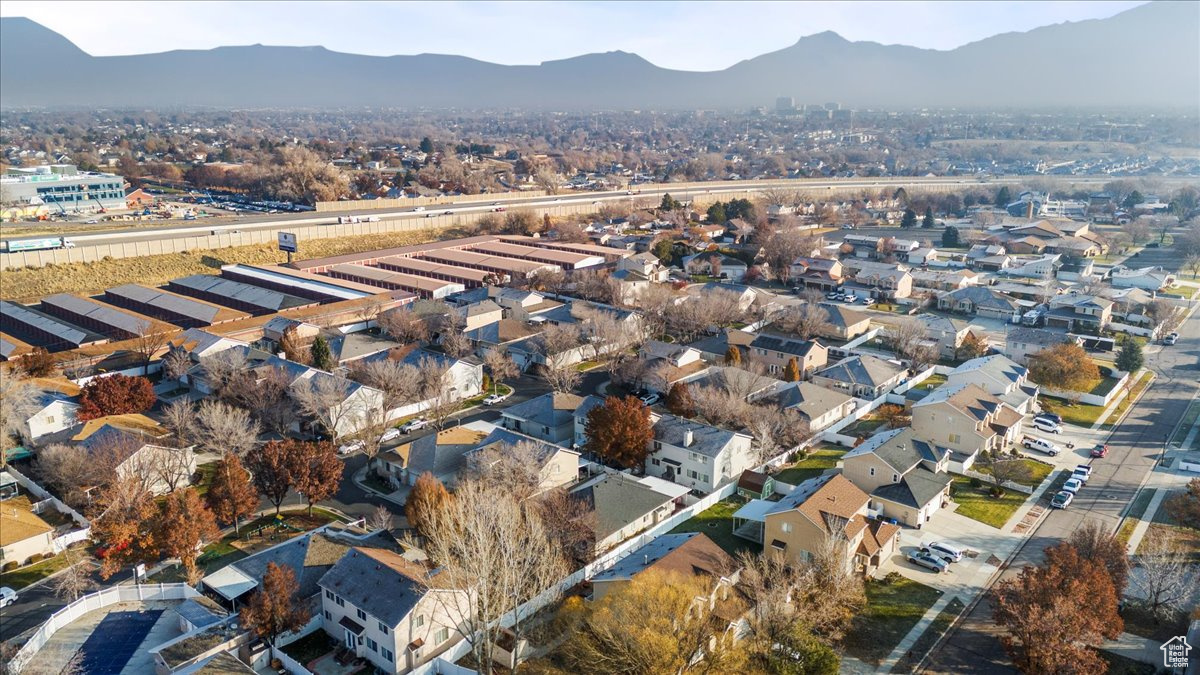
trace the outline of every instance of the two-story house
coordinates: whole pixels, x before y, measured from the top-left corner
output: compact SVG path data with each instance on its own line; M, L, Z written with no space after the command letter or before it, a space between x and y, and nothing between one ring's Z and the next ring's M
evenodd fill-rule
M920 528L941 508L949 503L949 488L952 478L948 472L950 451L923 439L920 433L911 428L899 428L886 431L869 439L843 456L843 477L868 495L871 509L887 518L891 518L911 527Z
M385 673L408 673L442 653L462 639L458 627L469 610L466 592L437 587L437 572L387 550L378 548L352 547L320 578L321 600L321 628L341 645Z
M1049 312L1044 315L1047 327L1063 328L1067 330L1099 334L1110 322L1114 303L1110 300L1097 296L1068 294L1051 298Z
M804 340L760 333L749 345L749 351L755 359L766 364L768 371L775 376L785 372L789 361L795 358L801 374L806 374L825 366L828 360L828 349L816 340Z
M507 429L552 443L569 445L573 442L574 428L574 412L583 401L582 397L569 393L550 392L502 410L500 424Z
M913 318L922 323L925 329L924 337L934 343L935 343L941 358L952 360L957 357L958 350L967 336L971 334L972 324L962 320L928 313L922 313Z
M902 382L906 375L906 369L901 365L869 355L855 355L816 372L812 376L812 383L860 398L871 400L876 398Z
M809 257L799 257L792 263L790 270L790 279L794 285L818 289L824 291L831 291L841 286L845 281L842 264L839 260L833 259Z
M640 378L642 386L648 390L666 394L676 382L691 380L707 369L709 365L703 360L701 351L690 346L667 343L655 340L645 342L639 351L639 357L645 364L645 374Z
M1023 415L1033 412L1033 405L1038 393L1038 386L1028 380L1029 370L1004 356L999 354L970 359L957 367L947 376L945 385L952 386L963 384L974 384L1000 399Z
M76 399L58 391L42 391L35 400L35 404L24 421L20 432L22 437L31 442L35 442L42 437L69 429L77 423L76 416L79 406Z
M531 449L518 455L521 461L530 463L525 469L531 477L536 474L537 484L533 494L540 494L553 489L570 485L578 479L580 471L580 453L501 428L495 428L464 456L466 467L480 468L481 463L489 461L500 461L506 453L512 453L522 443Z
M615 589L619 589L638 576L651 570L667 573L678 573L703 577L708 583L717 584L724 582L731 584L737 579L739 568L736 560L703 533L663 534L633 551L610 568L596 575L590 580L592 585L592 600L599 600Z
M646 457L646 473L708 494L722 485L736 479L742 471L756 464L751 436L672 415L663 415L653 424L652 452Z
M1073 343L1078 344L1082 342L1081 338L1070 336L1066 334L1042 329L1023 327L1014 327L1007 332L1004 355L1019 364L1028 366L1030 357L1046 348L1065 343Z
M938 297L938 309L971 315L1008 321L1019 320L1021 309L1014 299L985 287L971 286L946 293Z
M820 431L852 413L857 407L859 400L841 391L825 387L809 382L791 382L778 389L775 397L781 409L797 411L807 423L811 432Z
M625 271L633 272L652 283L662 283L667 281L668 270L657 257L650 253L646 252L625 257L617 261L614 276L619 272Z
M870 498L865 492L842 475L833 475L818 479L819 487L806 489L802 486L772 505L762 518L762 541L765 554L769 552L782 556L785 561L796 563L809 560L831 543L843 547L848 569L869 575L898 550L899 530L897 526L869 517Z
M453 483L464 466L467 454L481 443L493 427L485 422L474 422L466 425L448 428L403 444L379 454L376 464L376 471L397 486L404 484L415 485L421 475L428 472L444 483Z
M973 382L953 385L943 385L912 405L912 427L921 437L953 451L952 464L958 472L971 468L981 451L1002 450L1019 440L1023 415Z
M849 268L852 272L852 277L855 282L870 288L873 296L885 299L907 298L912 294L913 284L912 274L906 268L895 264L863 262L855 261Z

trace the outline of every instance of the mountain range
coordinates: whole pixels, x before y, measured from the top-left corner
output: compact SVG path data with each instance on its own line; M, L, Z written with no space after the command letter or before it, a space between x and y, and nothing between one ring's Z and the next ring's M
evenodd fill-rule
M430 54L381 57L334 52L321 47L238 46L121 56L91 56L61 35L27 18L0 18L0 105L6 108L45 107L396 108L657 109L737 109L773 105L776 97L789 95L801 103L836 101L848 106L884 108L951 107L971 109L1148 107L1197 109L1200 105L1200 2L1159 2L1133 8L1109 18L1057 24L1019 33L1001 34L947 51L846 40L831 31L805 37L789 47L748 59L721 71L693 72L660 68L637 55L619 51L591 54L529 66L500 65L459 56Z

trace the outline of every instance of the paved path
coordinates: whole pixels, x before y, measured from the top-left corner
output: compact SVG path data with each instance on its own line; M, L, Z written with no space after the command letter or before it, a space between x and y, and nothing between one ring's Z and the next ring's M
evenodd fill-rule
M1142 515L1134 529L1127 543L1127 550L1131 556L1135 553L1140 542L1147 532L1155 514L1166 496L1166 491L1161 489L1156 489L1145 513Z
M1162 658L1161 643L1155 640L1131 634L1126 632L1121 634L1117 640L1106 642L1100 648L1139 662L1157 664L1161 663Z
M945 592L927 611L912 629L902 639L888 656L881 661L878 672L888 674L913 646L921 636L931 625L936 618L955 597L957 597Z

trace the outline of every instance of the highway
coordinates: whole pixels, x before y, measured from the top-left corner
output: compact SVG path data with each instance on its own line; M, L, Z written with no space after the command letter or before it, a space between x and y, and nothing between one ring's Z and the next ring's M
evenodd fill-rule
M526 197L505 193L496 195L493 201L454 202L450 197L445 203L397 210L359 210L325 214L306 213L244 216L222 216L174 224L170 221L146 224L140 227L93 233L71 233L66 236L77 246L93 244L115 244L205 235L219 232L267 230L304 225L336 224L338 216L354 215L388 220L426 217L446 214L457 215L483 214L499 208L549 208L590 202L596 204L648 198L658 201L667 193L683 202L697 197L769 189L842 191L896 187L960 187L965 190L973 186L990 190L993 186L1025 184L1034 176L994 177L985 182L970 178L940 178L810 179L798 179L771 181L747 181L714 183L712 188L672 186L660 184L646 185L630 194L624 191L572 193L550 196ZM1100 186L1112 179L1104 177L1062 177L1062 182L1075 186ZM40 235L35 237L10 236L2 240L9 241L45 237Z
M1154 468L1169 436L1200 388L1200 319L1193 315L1179 329L1180 339L1177 345L1147 352L1146 367L1157 373L1157 379L1109 437L1109 457L1091 460L1093 476L1066 510L1050 510L998 580L1015 578L1023 566L1042 564L1045 549L1065 540L1086 521L1095 520L1115 532L1125 510ZM1016 673L999 639L1001 631L992 623L992 604L986 599L979 603L943 641L927 662L926 671L933 673ZM1171 261L1170 249L1146 249L1140 257L1140 263L1176 268L1179 261Z

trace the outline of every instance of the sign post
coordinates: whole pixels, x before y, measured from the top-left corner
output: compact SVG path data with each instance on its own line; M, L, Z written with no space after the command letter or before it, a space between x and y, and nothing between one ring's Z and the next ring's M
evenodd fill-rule
M287 262L291 264L293 253L297 252L297 239L295 233L281 232L278 232L278 246L279 250L287 252L288 256Z

